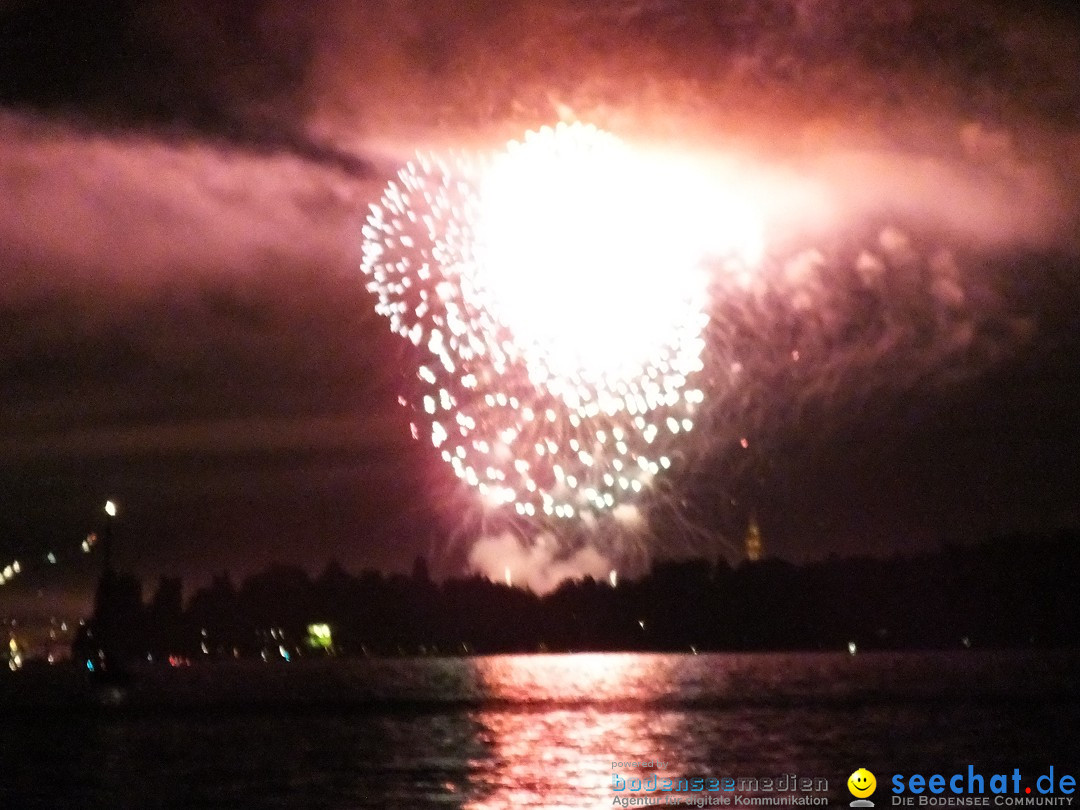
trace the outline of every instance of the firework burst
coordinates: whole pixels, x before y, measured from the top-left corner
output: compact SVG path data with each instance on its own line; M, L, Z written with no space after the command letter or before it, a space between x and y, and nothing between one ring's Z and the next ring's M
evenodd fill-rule
M480 494L486 506L537 519L591 518L634 503L650 490L654 478L671 465L672 442L691 430L705 396L694 380L702 368L707 288L700 242L689 237L700 204L687 177L643 158L614 136L581 124L535 131L488 158L420 156L401 170L372 210L364 230L364 267L368 288L378 296L377 311L389 319L393 330L427 353L416 372L420 383L415 401L402 400L417 411L416 435L425 434L457 476Z

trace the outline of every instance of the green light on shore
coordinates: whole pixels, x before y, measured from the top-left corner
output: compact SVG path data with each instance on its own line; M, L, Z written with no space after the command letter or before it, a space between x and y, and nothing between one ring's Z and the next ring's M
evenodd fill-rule
M323 623L307 625L308 637L307 641L309 646L314 649L331 650L333 645L332 634L330 625Z

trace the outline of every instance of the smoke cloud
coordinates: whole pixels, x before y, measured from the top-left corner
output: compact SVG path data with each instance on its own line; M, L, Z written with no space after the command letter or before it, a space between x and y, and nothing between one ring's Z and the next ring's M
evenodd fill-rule
M562 550L562 540L550 534L540 534L525 545L509 531L498 535L483 537L476 541L469 552L468 563L471 570L492 580L526 588L540 594L551 592L563 581L590 577L597 580L606 579L614 566L593 547L587 546L568 553Z

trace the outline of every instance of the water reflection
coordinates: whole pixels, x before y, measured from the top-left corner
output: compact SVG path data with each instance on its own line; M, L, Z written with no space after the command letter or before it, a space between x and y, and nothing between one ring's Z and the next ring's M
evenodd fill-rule
M18 755L5 760L0 807L180 807L467 808L612 806L612 762L652 760L665 763L652 771L620 771L663 778L778 777L785 774L828 778L833 800L843 795L843 780L858 765L888 773L966 769L1036 772L1073 762L1080 747L1080 656L1073 653L964 653L954 654L850 655L574 655L342 661L320 666L211 666L148 672L125 706L73 712L70 697L29 710L28 701L48 684L9 673L0 683L5 739L17 742Z
M514 806L576 808L612 805L613 776L668 779L781 776L785 774L832 779L840 775L833 757L815 754L836 727L836 714L830 709L793 705L773 690L791 682L783 657L687 656L625 654L502 657L474 660L478 685L494 708L477 711L471 717L483 728L491 759L473 762L471 798L465 807L490 809ZM629 762L656 764L644 767L613 766Z
M655 770L616 768L618 774L675 779L785 776L828 780L827 797L834 802L845 795L843 780L860 763L873 763L886 770L918 769L931 757L940 768L965 767L967 763L1037 767L1066 751L1076 734L1065 732L1064 717L1079 719L1077 662L1074 657L1063 657L1060 667L1048 669L1039 657L1020 655L710 655L694 656L597 654L554 656L511 656L473 660L477 689L485 701L469 717L481 731L487 755L471 762L466 808L538 807L580 808L612 805L612 762L656 761ZM1031 714L1030 701L1037 692L1046 710ZM987 739L997 740L994 750L987 752Z
M492 759L478 764L475 774L481 794L465 805L475 810L514 807L577 808L610 805L612 762L632 759L636 761L666 759L678 732L677 714L619 710L628 703L639 703L642 696L662 694L668 683L665 659L656 655L579 655L489 658L476 661L477 673L492 701L507 708L475 712L474 719L485 728Z

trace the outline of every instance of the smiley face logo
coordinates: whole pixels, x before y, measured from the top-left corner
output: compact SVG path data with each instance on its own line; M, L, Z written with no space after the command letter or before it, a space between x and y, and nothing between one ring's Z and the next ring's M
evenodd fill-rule
M860 768L854 772L850 776L847 783L850 793L857 798L865 798L873 794L876 788L876 779L873 773L864 768Z

